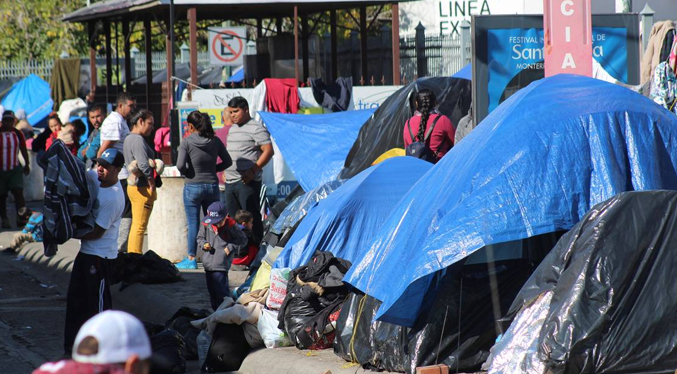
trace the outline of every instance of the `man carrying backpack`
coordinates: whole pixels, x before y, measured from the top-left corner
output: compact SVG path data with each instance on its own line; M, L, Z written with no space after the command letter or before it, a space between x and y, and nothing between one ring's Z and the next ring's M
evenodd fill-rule
M416 112L405 124L403 136L406 155L416 157L432 163L436 163L454 146L455 129L450 119L436 110L436 99L434 93L428 89L421 89L416 96Z

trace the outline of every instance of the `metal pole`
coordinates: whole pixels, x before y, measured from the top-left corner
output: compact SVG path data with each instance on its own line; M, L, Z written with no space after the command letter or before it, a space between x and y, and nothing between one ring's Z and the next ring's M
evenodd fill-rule
M126 89L129 90L131 83L132 79L131 72L131 59L130 52L131 48L130 41L130 34L129 21L123 19L122 27L122 31L124 40L123 45L125 57L124 65L125 71L124 77L125 77L124 81L126 86Z
M150 90L151 88L153 75L152 70L152 52L151 48L152 40L152 32L150 15L146 15L144 20L145 38L145 50L146 72L146 109L150 110L150 97L151 95Z
M96 21L89 21L88 24L89 44L90 50L90 71L91 77L90 88L91 92L95 92L98 81L96 62L96 25Z
M654 20L654 16L655 12L647 3L644 7L640 13L641 17L642 27L642 52L646 50L651 32Z
M299 79L300 78L299 71L299 46L298 23L298 7L296 4L294 7L294 51L295 58L294 63L296 84L298 85Z
M302 59L303 67L303 82L307 82L310 76L309 67L309 55L310 57L309 48L309 28L308 17L309 16L305 15L301 17L302 28L301 29L301 35L303 54Z
M197 24L197 12L195 7L188 9L189 29L190 59L190 64L191 84L199 85L197 74ZM193 87L189 85L188 90L188 99L192 100Z
M393 76L393 85L401 85L400 66L400 59L399 36L399 7L398 3L392 3L392 46L392 54Z
M169 56L167 57L171 59L171 77L175 77L175 60L174 56L175 38L174 25L175 15L174 0L170 0L170 16L169 25L170 47ZM170 78L167 83L170 87L169 91L171 94L169 104L169 108L173 110L173 102L172 98L174 93L174 81Z
M359 10L360 12L360 39L361 61L361 71L362 81L365 82L369 80L368 71L368 41L367 18L367 14L366 5L361 5Z
M338 78L338 67L337 36L337 14L336 10L331 10L330 13L331 52L331 80L334 81Z

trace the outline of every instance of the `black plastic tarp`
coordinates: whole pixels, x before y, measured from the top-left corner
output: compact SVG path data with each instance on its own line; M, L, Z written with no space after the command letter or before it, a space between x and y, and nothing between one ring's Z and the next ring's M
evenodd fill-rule
M412 116L415 110L414 96L421 89L426 88L432 90L437 99L439 111L449 117L455 126L462 117L466 115L471 103L471 81L465 79L448 77L430 77L416 80L397 91L386 100L363 126L345 161L344 168L339 175L339 179L348 179L371 166L374 161L385 152L393 148L404 148L403 133L406 120Z
M677 284L674 277L677 266L677 191L624 192L593 207L576 226L571 229L544 260L518 294L504 322L513 321L500 342L493 348L488 367L490 373L616 373L674 373L677 366Z
M351 294L341 311L337 326L337 341L335 345L335 353L348 361L355 361L371 369L415 373L415 367L446 363L454 371L466 372L477 371L486 360L498 334L496 321L505 314L520 289L540 262L555 244L561 233L552 233L521 240L522 255L518 258L491 262L491 267L487 261L465 265L458 263L437 274L434 281L438 290L425 301L431 306L419 318L412 329L375 320L374 316L381 302L371 297L360 294ZM477 253L485 258L491 255L486 248Z

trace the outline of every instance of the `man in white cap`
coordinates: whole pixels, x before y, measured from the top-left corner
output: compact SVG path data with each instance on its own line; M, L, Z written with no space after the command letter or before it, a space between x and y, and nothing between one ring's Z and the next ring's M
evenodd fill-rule
M98 314L87 321L78 332L73 349L73 360L64 360L54 363L45 363L32 374L64 374L68 373L93 374L148 374L150 369L149 359L152 354L150 341L142 323L135 317L125 312L110 310Z

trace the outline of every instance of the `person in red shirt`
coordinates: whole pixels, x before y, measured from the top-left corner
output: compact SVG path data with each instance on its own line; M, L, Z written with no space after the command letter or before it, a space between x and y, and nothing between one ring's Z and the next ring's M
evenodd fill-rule
M436 156L436 162L440 160L454 145L455 129L450 119L439 112L436 108L437 104L435 95L430 89L421 89L416 96L416 113L406 122L403 133L404 145L406 149L413 142L423 140L430 127L435 123L435 125L429 137L425 140L426 144L433 152ZM411 134L415 134L413 140ZM425 125L421 126L422 122Z
M6 229L11 228L7 215L6 206L6 201L10 191L14 197L16 210L17 213L26 206L23 194L23 178L30 173L30 160L23 135L19 130L15 129L16 119L13 111L7 110L2 115L2 119L0 123L0 214L1 228ZM17 214L17 226L20 227L26 223L22 215ZM25 166L21 166L19 160L19 151L24 159Z

